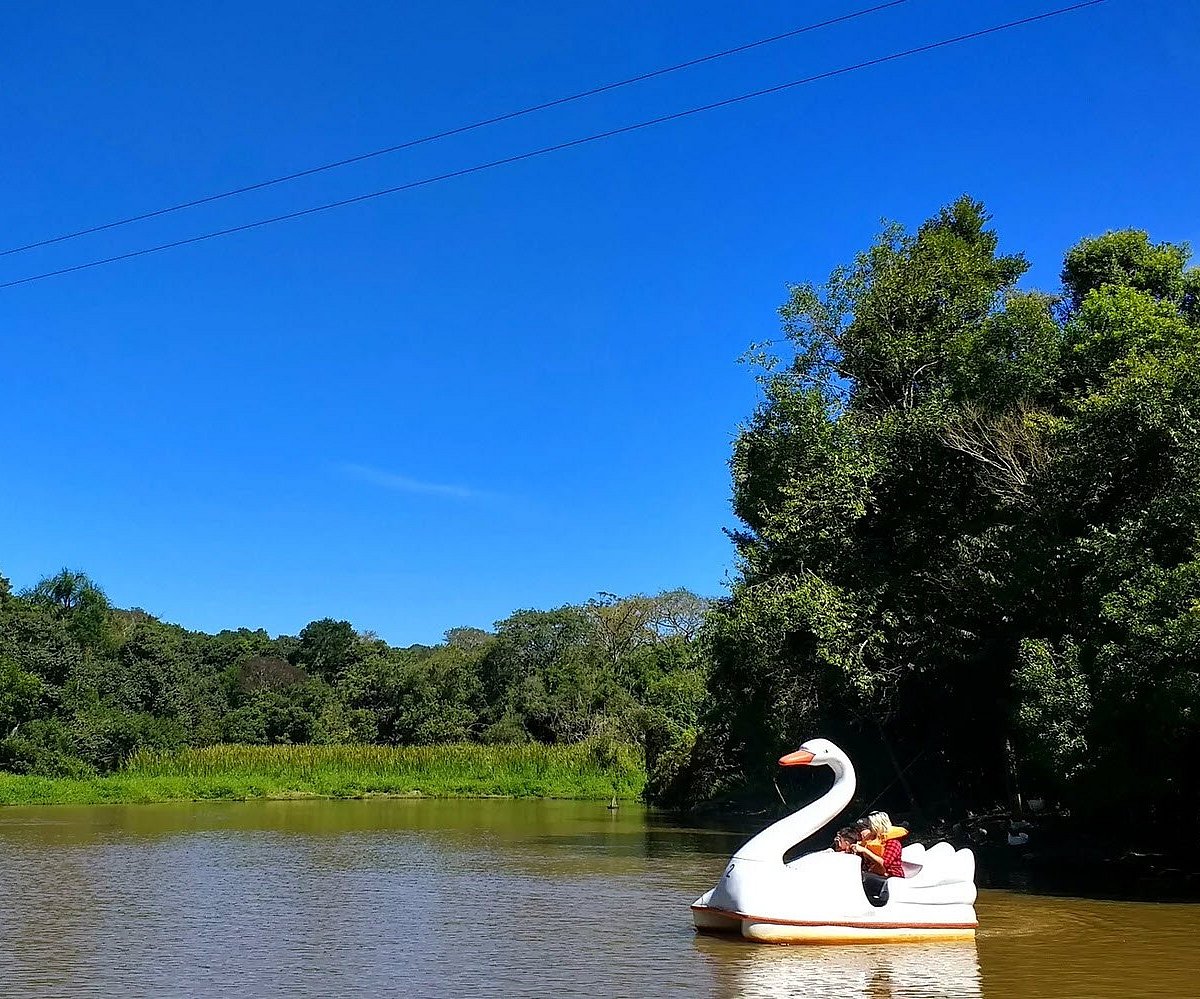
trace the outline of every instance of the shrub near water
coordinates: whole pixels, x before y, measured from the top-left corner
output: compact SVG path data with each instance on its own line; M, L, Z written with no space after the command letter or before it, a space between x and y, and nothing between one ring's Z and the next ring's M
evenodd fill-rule
M124 768L110 776L83 780L0 775L0 804L25 803L135 801L306 796L355 797L372 794L425 795L437 797L478 796L552 797L594 799L639 797L646 777L639 751L633 747L594 742L552 746L537 744L505 745L456 744L436 746L391 747L374 745L294 745L272 746L220 745L172 752L142 751L134 754Z

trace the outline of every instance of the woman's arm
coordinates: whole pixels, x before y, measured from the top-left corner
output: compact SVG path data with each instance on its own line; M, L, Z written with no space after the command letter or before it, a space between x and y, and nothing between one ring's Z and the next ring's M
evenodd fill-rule
M853 845L852 852L869 861L873 867L877 869L879 873L886 874L886 869L883 860L876 854L859 843Z

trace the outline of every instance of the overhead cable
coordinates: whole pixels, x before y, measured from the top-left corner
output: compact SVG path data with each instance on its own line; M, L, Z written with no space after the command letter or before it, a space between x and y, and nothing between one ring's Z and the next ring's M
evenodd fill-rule
M890 0L881 4L792 29L788 31L639 75L441 131L356 155L172 205L2 250L0 256L7 256L148 220L293 181L463 134L558 107L744 52L905 4L908 0Z
M0 283L1 290L137 257L143 256L337 209L508 165L689 117L928 52L1100 5L1105 0L1086 0L1068 6L922 45L785 83L635 123L356 196L243 224Z

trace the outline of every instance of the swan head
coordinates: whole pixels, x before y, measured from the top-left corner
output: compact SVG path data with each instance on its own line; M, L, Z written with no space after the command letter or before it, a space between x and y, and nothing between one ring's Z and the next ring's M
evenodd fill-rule
M846 758L840 749L830 741L820 738L807 741L796 751L779 758L779 764L786 767L795 766L810 766L831 765L835 762L844 763Z

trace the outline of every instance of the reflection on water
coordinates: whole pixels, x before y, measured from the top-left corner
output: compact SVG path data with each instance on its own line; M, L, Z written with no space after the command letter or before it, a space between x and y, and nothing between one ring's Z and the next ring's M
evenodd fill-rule
M603 804L560 802L374 800L278 802L0 809L0 994L27 997L178 997L531 996L696 996L723 999L1024 996L1085 997L1195 996L1200 951L1192 929L1200 907L1096 902L982 891L978 908L982 928L975 944L787 948L693 935L688 904L715 881L742 836L674 826L631 806L610 814Z
M801 995L831 999L899 999L937 997L972 999L983 996L975 944L958 942L941 944L867 945L848 947L769 947L750 944L739 945L708 937L697 938L697 948L712 958L721 988L718 994L746 999L792 999Z

